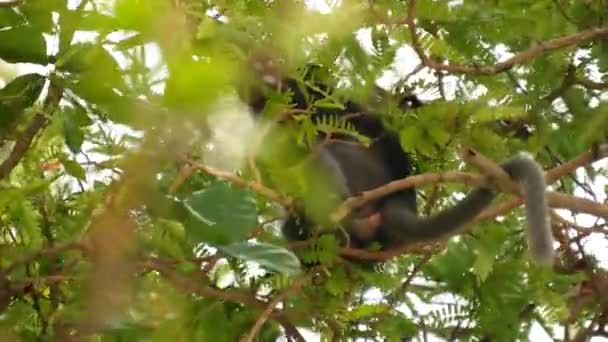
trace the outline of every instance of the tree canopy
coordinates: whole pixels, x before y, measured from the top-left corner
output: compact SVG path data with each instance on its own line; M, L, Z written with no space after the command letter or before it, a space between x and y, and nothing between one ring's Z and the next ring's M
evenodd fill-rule
M579 342L608 336L608 206L607 202L608 64L608 6L605 0L435 1L141 0L0 0L0 339L32 341L130 340L228 341L323 340L454 340L507 341L543 338ZM268 125L289 113L298 119L291 140L272 140L276 145L308 149L319 127L309 120L311 111L342 108L346 98L368 103L380 85L387 103L415 95L424 105L404 110L387 105L381 114L387 127L397 133L404 152L412 157L417 175L347 199L332 216L336 222L356 206L388 191L417 186L419 215L427 215L451 205L495 170L492 166L519 151L527 151L545 168L556 255L554 267L541 267L528 261L521 195L507 185L494 203L457 235L426 244L405 245L393 250L355 249L328 233L301 242L287 243L277 229L292 208L301 184L296 171L257 164L259 153L286 159L289 153L275 153L272 144L261 144L269 127L251 119L250 110L236 96L257 83L256 63L271 63L274 74L306 82L305 69L316 66L315 81L334 86L305 111L291 112L291 92L270 93L263 106ZM366 142L354 129L329 121L324 129L344 131ZM269 175L283 186L267 182Z

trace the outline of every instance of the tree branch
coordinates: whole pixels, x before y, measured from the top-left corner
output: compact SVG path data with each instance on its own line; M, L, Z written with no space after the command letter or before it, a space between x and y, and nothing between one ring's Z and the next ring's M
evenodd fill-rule
M487 182L486 177L465 172L455 171L448 171L444 173L425 173L390 182L375 189L363 192L346 200L329 216L333 222L338 222L345 218L351 211L371 201L376 200L397 191L429 184L449 182L461 183L475 188ZM590 214L601 217L608 217L608 205L599 203L586 199L566 194L555 192L547 192L548 202L551 207L562 208L568 208L576 211ZM467 149L464 154L467 161L481 168L483 172L487 174L492 182L497 183L501 190L520 196L519 186L508 178L497 164L472 149ZM551 183L581 166L608 156L608 143L600 146L597 150L584 153L570 161L551 170L546 173L547 183ZM500 215L522 204L523 200L519 197L495 207L488 208L478 215L474 223Z
M602 159L608 157L608 144L601 144L594 150L585 152L567 162L557 166L546 172L545 176L547 185L549 185L553 183L563 176L573 172L578 168ZM485 210L476 217L473 222L477 222L501 215L523 204L523 201L519 198L515 198L497 205L496 205Z
M225 180L237 186L250 189L274 202L279 203L287 207L291 206L291 201L273 190L255 181L247 181L237 175L236 174L216 169L195 161L191 159L187 159L187 162L195 169L209 174Z
M22 265L30 263L37 259L44 257L52 256L63 252L69 250L78 250L85 251L85 245L79 242L65 242L67 243L57 244L51 247L37 251L31 254L26 255L21 257L17 257L10 265L0 272L0 276L9 274L13 270Z
M211 298L249 305L267 308L267 304L257 299L248 293L231 290L217 290L207 286L204 286L197 282L177 274L172 268L165 265L159 260L155 258L149 257L142 261L141 265L146 268L154 270L158 272L171 284L182 291L193 293L206 298ZM279 322L283 327L288 335L293 337L298 341L305 342L305 340L299 332L289 321L282 312L276 312L270 316Z
M307 276L297 280L287 289L283 291L278 295L270 302L259 316L249 333L244 340L246 342L253 342L259 331L263 325L268 319L279 302L283 301L291 293L300 289L303 284L309 281L312 277L313 273L312 272Z
M11 152L5 161L0 166L0 180L5 179L20 162L29 148L36 135L44 128L48 121L47 115L44 113L36 113L26 129L16 142ZM50 115L56 110L63 95L63 90L56 86L51 80L49 87L47 96L44 102L44 111Z
M595 39L608 37L608 27L595 27L569 35L541 42L524 51L519 52L506 60L490 66L470 66L447 62L447 63L442 62L426 55L420 45L416 30L414 16L415 0L409 0L408 6L407 16L405 20L411 35L413 48L421 60L422 64L427 67L437 70L446 71L452 73L460 73L476 75L493 75L507 71L517 65L524 64L537 57L548 52L575 45L578 45Z
M550 170L546 172L545 177L547 184L553 183L560 178L565 175L573 172L580 167L584 166L608 157L608 144L600 144L593 150L585 152L566 162L562 164L557 166Z
M480 186L485 182L484 177L470 173L458 171L449 171L442 173L427 173L410 176L403 179L396 180L374 189L362 192L346 200L331 214L330 219L334 222L338 222L345 218L351 211L363 205L368 202L384 197L394 192L414 187L430 184L452 182L461 183L470 186Z

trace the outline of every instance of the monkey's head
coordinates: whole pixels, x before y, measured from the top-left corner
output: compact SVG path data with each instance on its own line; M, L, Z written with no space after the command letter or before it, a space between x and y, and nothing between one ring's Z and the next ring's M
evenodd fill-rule
M238 94L242 101L249 105L255 113L259 113L263 108L268 97L267 95L269 91L277 91L282 89L281 82L285 75L284 64L281 59L275 58L271 58L267 53L254 53L249 54L242 66L239 81L237 85Z

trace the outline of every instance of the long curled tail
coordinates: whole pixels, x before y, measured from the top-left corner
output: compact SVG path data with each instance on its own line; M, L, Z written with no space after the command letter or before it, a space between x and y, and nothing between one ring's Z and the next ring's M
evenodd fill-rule
M528 245L532 258L540 264L549 265L553 263L554 252L553 247L553 239L549 217L547 198L545 192L546 186L543 171L535 160L526 153L520 153L511 159L501 164L504 170L514 179L520 182L523 186L525 199L527 226L527 233Z
M395 195L389 196L386 200L382 210L382 228L387 236L391 237L388 242L395 240L399 242L420 242L432 240L457 231L460 227L469 222L490 204L496 193L493 189L483 186L474 190L454 206L431 216L420 217L406 205L406 201ZM521 153L502 163L501 167L515 180L521 184L524 191L526 208L528 244L531 256L538 264L551 265L553 261L553 241L549 219L547 200L545 194L545 184L543 171L537 163L527 154Z

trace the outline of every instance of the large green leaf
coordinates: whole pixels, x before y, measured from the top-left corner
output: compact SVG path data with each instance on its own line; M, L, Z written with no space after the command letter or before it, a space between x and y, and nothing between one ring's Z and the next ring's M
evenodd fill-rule
M123 123L127 122L132 113L132 101L126 96L122 95L126 86L123 77L123 73L114 57L104 47L91 43L81 43L72 46L61 54L57 61L57 69L69 72L62 81L63 86L69 89L112 120L116 122Z
M82 15L81 20L79 24L79 29L86 30L97 31L95 30L104 31L108 31L110 32L118 28L118 21L113 17L96 12L87 12Z
M69 115L64 122L64 131L66 144L72 153L76 154L80 152L82 144L84 140L84 132Z
M91 43L79 43L71 46L65 51L63 51L57 60L56 67L60 70L64 70L72 72L81 72L99 67L103 69L109 66L118 66L111 55L101 46Z
M32 105L39 97L45 81L44 77L38 74L25 74L17 77L0 90L0 136L3 136L11 131L16 125L24 110Z
M122 88L123 84L121 71L118 63L112 55L103 47L99 45L91 43L81 43L70 46L58 59L56 65L58 69L78 73L90 72L94 71L95 79L103 85Z
M19 76L14 79L3 88L0 91L0 102L12 108L21 110L32 105L39 96L44 84L45 78L44 76L33 73Z
M24 5L20 7L20 10L25 16L28 20L29 24L33 27L44 32L51 32L53 26L52 9L52 0L48 0L46 1L28 1L24 2Z
M16 12L11 8L0 8L0 29L7 27L18 26L16 25L24 24L25 22L24 18L23 18Z
M41 31L30 26L19 26L6 30L0 31L0 58L11 63L24 63L47 64L47 50L46 41Z
M84 140L84 131L82 127L90 126L93 122L87 113L85 109L77 105L75 108L66 108L64 111L65 116L64 121L64 133L66 144L72 153L76 153L80 152L82 144Z
M255 262L268 269L281 273L292 275L297 274L300 270L300 263L297 257L290 251L284 248L265 243L249 242L239 242L230 245L220 246L218 248L228 255L250 262Z
M158 24L171 9L170 4L165 1L155 0L117 0L114 5L114 9L116 14L117 19L123 27L136 30L141 32L148 33L155 30Z
M244 239L256 225L257 221L257 211L255 198L251 192L243 189L232 187L223 182L215 182L207 188L194 193L185 203L186 207L197 220L206 224L213 230L213 234L218 238L218 242L223 244L230 243ZM195 231L188 232L194 236L204 237L200 234L209 234L206 232Z

